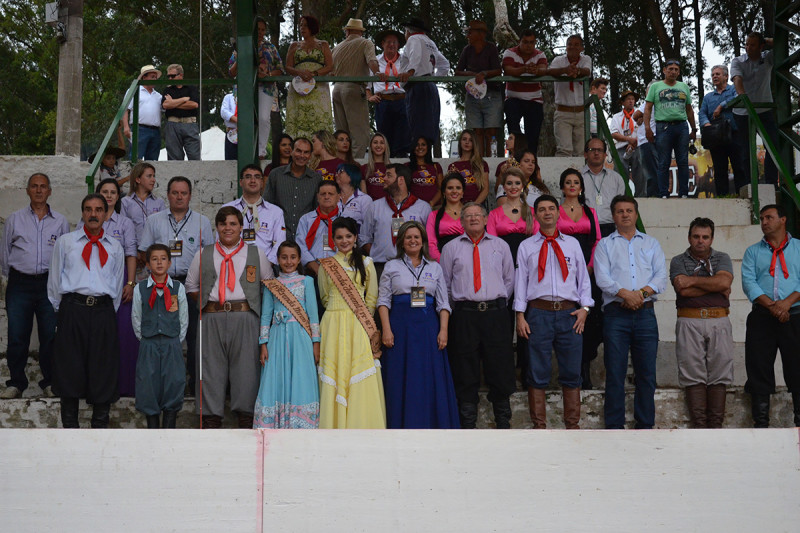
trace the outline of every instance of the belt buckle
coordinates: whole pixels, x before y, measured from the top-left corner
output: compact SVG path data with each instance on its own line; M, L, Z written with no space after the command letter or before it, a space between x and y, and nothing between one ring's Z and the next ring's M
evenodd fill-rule
M554 300L556 301L553 301L553 310L558 311L562 310L562 301L558 300Z
M85 302L86 305L89 306L94 306L96 303L96 298L93 296L87 296Z
M706 319L709 318L709 310L706 308L701 308L700 311L700 316L702 319Z
M483 312L487 310L488 310L488 303L484 301L482 301L478 303L477 310Z
M232 306L230 301L225 301L222 306L222 308L225 312L229 312L232 310Z

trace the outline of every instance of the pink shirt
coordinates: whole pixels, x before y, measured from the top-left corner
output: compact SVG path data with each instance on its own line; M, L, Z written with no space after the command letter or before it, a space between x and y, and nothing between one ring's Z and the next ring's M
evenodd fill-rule
M557 230L562 233L573 236L578 235L589 235L591 232L591 222L584 212L578 222L574 222L566 213L563 206L559 206L560 215L557 224ZM597 244L601 238L601 234L598 219L595 210L590 208L593 218L593 222L595 226L596 238L592 244L590 258L587 266L593 268L593 262L594 252Z
M502 206L496 208L489 213L487 223L486 231L490 234L501 237L513 233L526 233L526 222L521 218L514 223L506 216ZM532 230L532 234L539 233L539 225L534 217ZM533 217L533 208L531 207L531 212Z
M476 176L473 175L471 162L467 161L457 161L450 164L448 168L448 173L453 171L458 172L464 177L466 184L464 191L462 202L466 204L468 202L474 202L481 192L478 187ZM484 160L483 165L483 171L488 183L489 168L487 163Z
M426 225L426 231L428 235L429 253L434 260L439 261L441 254L438 244L438 240L436 236L435 226L436 218L438 211L433 211L428 217ZM459 235L464 233L460 219L454 219L450 214L446 213L442 216L439 225L439 236Z

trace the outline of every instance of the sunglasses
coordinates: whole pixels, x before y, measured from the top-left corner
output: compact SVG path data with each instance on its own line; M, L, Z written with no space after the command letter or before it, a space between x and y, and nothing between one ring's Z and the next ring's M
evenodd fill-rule
M166 76L170 79L173 79L178 77L180 75L176 74L169 74Z
M680 67L680 65L679 61L671 60L672 61L667 61L665 65L666 66L676 65Z

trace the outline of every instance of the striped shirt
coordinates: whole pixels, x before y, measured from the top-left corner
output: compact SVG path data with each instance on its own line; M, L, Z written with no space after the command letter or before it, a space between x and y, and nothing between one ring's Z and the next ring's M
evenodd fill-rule
M291 171L292 165L290 164L273 169L268 176L264 198L269 202L283 209L285 222L287 240L294 240L295 233L300 219L302 215L315 209L317 185L321 180L321 176L312 169L305 167L302 175L296 178Z
M374 43L366 38L354 34L350 34L346 40L336 46L332 52L333 62L333 75L338 76L367 76L371 74L368 65L371 61L377 61Z
M543 104L542 87L540 83L506 82L506 98L514 98L522 100L532 100ZM502 64L503 68L510 67L521 67L525 65L542 65L546 67L548 64L546 57L542 51L535 49L533 55L525 61L520 55L518 46L507 50L503 53ZM532 76L529 73L524 76Z

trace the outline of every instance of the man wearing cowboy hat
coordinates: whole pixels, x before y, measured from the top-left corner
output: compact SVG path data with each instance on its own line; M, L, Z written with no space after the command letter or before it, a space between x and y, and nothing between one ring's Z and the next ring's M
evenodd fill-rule
M376 129L385 136L391 151L391 155L397 158L403 158L408 157L411 143L409 121L406 113L405 102L406 93L404 83L396 82L381 81L368 84L366 92L368 101L375 103L375 111ZM405 44L405 37L401 32L390 29L379 32L375 37L376 42L380 43L383 53L377 56L379 72L383 72L386 76L398 76L408 70L408 59L404 56L399 54L399 48Z
M619 101L622 106L621 110L612 116L610 126L610 134L615 141L615 145L625 167L633 182L636 197L647 197L646 182L641 166L640 155L638 148L638 133L641 126L636 121L634 115L639 95L633 91L627 90L622 93Z
M369 114L365 91L365 84L360 82L336 82L333 91L333 102L335 129L349 131L352 141L352 152L356 158L364 158L369 138ZM351 18L343 29L347 38L335 47L332 53L334 67L333 76L367 76L371 73L379 74L374 42L363 37L364 29L362 20ZM380 74L381 79L385 81L386 75Z
M138 136L138 160L158 160L159 153L161 146L161 137L160 132L162 95L154 90L154 86L145 84L149 80L158 80L161 76L161 72L152 65L142 67L138 78L142 83L139 87ZM133 98L123 116L122 123L124 134L128 139L132 138L131 128L133 103Z
M450 66L449 62L439 51L436 45L426 34L429 30L420 18L416 17L400 24L405 28L406 44L403 55L409 59L409 69L398 77L404 82L411 76L418 77L434 75L443 76L448 74ZM438 90L435 82L421 82L415 81L407 86L406 109L411 131L411 142L420 137L429 138L434 146L438 146L440 142L439 130L440 110L440 103Z

